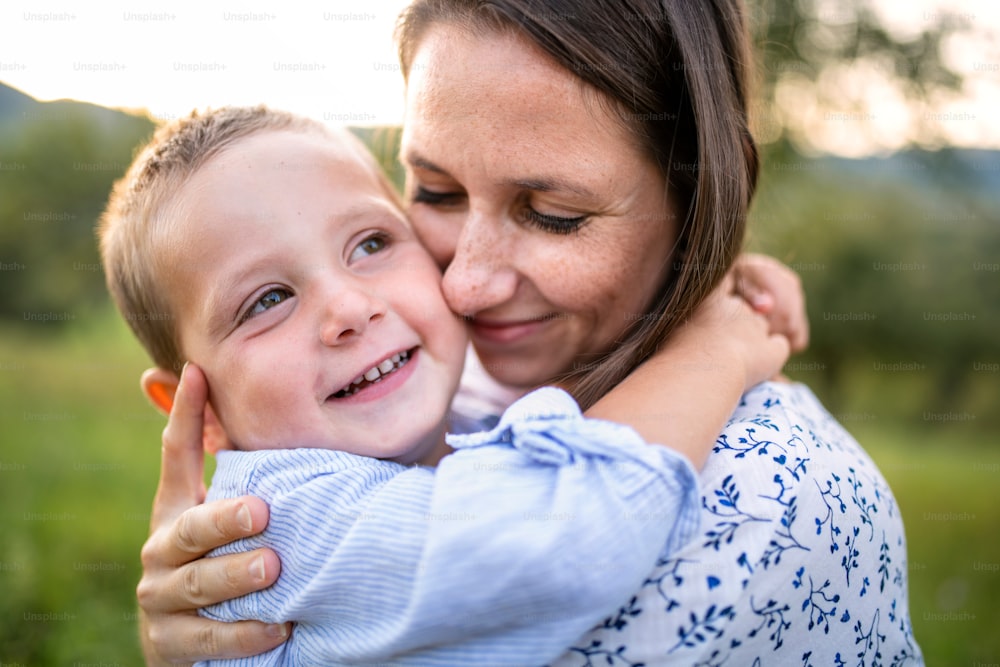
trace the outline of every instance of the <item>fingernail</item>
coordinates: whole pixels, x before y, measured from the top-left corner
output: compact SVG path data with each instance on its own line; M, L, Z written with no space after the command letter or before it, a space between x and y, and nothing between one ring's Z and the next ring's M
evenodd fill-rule
M265 578L265 565L263 556L259 556L252 560L249 566L249 572L253 578L259 581L263 581Z
M249 509L245 504L241 504L237 512L236 516L238 524L243 531L250 532L252 529L252 517Z
M283 639L288 637L288 630L286 624L272 624L265 627L265 633L268 637Z

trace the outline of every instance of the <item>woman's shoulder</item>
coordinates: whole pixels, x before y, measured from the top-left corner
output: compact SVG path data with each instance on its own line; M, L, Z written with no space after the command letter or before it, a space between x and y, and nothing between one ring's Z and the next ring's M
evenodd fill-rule
M759 413L763 412L772 414L785 413L789 417L799 416L803 418L833 418L808 386L800 382L785 380L775 380L758 384L743 394L739 404L733 415L733 420L737 420L751 413Z
M908 611L906 547L902 521L890 488L873 461L804 384L773 382L756 386L743 397L699 477L702 492L700 533L671 558L659 562L631 603L580 642L559 666L579 665L608 646L620 647L620 655L633 663L668 664L791 664L810 654L810 664L837 664L846 647L859 647L867 665L876 649L902 663L907 655L919 664L919 649L913 641ZM870 637L877 635L882 642L872 651Z
M817 455L827 452L853 452L861 457L866 465L871 463L862 447L804 383L784 381L773 381L759 384L744 394L717 442L715 452L729 451L734 454L747 453L753 450L765 450L768 443L777 443L810 451Z

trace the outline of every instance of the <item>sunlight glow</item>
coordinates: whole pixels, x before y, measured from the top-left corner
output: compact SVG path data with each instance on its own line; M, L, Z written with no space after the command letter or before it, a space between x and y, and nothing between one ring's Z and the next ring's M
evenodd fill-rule
M39 7L27 0L13 0L0 11L0 80L40 100L71 98L117 108L145 109L154 117L167 120L210 105L267 103L339 125L399 124L402 119L402 85L391 35L396 18L408 0L339 0L328 9L293 1L270 5L259 1L224 9L191 0L136 5L124 3L92 7L57 2ZM780 86L781 108L771 112L797 121L800 141L807 150L857 156L901 147L913 126L932 124L948 144L1000 148L1000 5L969 0L879 0L876 11L895 34L912 38L947 10L967 21L973 32L947 44L946 58L965 78L963 95L936 101L932 108L915 108L895 92L877 63L823 72L818 95L793 76ZM816 17L828 26L816 38L835 39L844 22L839 3L830 0L816 3Z

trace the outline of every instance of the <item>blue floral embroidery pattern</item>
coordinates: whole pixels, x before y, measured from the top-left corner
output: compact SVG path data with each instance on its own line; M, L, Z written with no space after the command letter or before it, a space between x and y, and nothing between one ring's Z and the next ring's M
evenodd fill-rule
M552 667L695 665L757 665L790 664L850 667L923 665L923 657L913 636L908 607L906 548L903 525L887 482L862 448L801 384L765 383L747 393L715 447L702 476L702 523L700 535L668 559L657 563L636 596L579 642Z

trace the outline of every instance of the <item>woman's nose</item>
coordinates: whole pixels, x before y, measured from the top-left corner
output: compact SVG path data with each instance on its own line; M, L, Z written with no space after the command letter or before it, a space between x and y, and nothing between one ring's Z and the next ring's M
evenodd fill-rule
M383 318L387 311L385 303L365 289L355 286L339 288L329 297L321 315L320 328L320 337L323 344L329 346L341 345L350 342L365 333L368 326Z
M510 256L512 249L509 236L504 233L500 221L471 214L461 229L452 260L443 274L442 290L449 307L459 315L472 315L503 304L513 297L517 288L518 276Z

